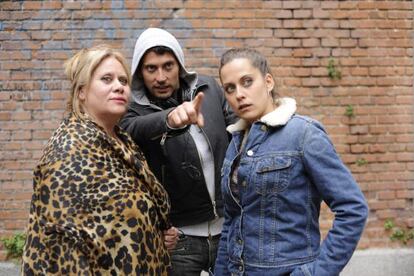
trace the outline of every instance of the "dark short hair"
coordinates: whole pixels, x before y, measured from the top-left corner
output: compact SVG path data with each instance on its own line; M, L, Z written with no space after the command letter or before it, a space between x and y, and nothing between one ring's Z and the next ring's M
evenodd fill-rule
M162 55L166 53L169 53L175 56L175 55L172 49L168 47L164 46L155 46L151 48L150 48L145 52L144 57L147 53L152 52L153 52L158 55Z

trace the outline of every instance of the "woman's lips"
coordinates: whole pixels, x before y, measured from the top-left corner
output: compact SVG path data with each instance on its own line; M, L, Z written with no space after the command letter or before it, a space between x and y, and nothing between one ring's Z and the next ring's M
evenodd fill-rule
M128 101L124 98L118 97L120 98L112 98L113 101L125 103Z
M242 104L239 106L239 110L242 111L243 111L251 106L250 104Z

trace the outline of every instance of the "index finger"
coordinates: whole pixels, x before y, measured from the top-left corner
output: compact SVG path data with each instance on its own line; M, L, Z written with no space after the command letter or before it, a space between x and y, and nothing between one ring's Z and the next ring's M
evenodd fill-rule
M202 101L204 97L204 93L203 92L199 92L196 96L192 102L195 110L196 110L197 113L200 112L201 108Z

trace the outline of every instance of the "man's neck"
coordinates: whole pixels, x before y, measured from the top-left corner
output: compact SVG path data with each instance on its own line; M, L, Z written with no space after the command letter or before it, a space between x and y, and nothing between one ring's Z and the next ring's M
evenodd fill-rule
M174 92L169 98L163 99L155 97L152 95L147 91L147 96L150 102L164 109L171 108L169 107L174 107L180 105L183 101L183 94L181 89L180 88Z

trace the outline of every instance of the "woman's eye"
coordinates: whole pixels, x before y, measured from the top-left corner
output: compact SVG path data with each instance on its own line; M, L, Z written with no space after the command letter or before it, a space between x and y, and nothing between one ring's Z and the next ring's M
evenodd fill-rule
M225 92L229 94L233 93L235 90L234 86L228 86L224 88Z
M105 77L102 77L102 80L107 83L111 82L112 78L111 80L111 77L107 76L103 76Z
M127 85L128 83L127 79L123 78L119 79L119 82L123 85Z
M251 85L252 83L252 79L244 79L242 83L244 87L247 87Z

